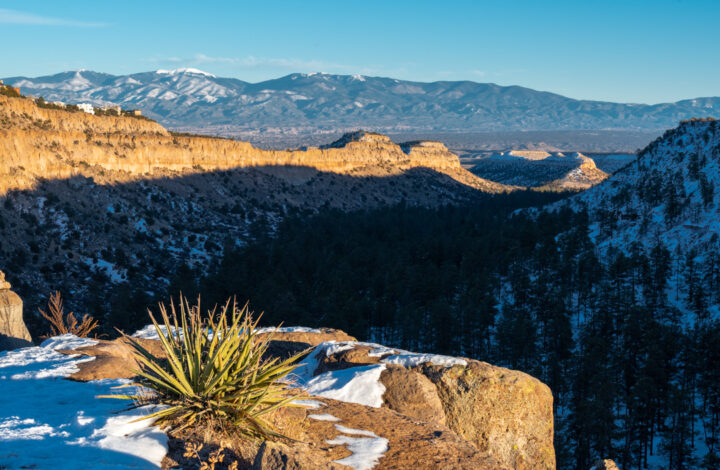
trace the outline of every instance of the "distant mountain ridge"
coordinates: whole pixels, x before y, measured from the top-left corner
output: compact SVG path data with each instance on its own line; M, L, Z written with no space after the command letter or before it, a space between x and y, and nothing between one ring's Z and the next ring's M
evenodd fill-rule
M681 119L720 114L720 97L699 98L653 105L615 103L572 99L556 94L520 87L462 81L416 82L378 77L297 73L257 83L250 83L232 78L220 78L193 68L118 75L81 70L34 78L9 76L4 82L19 87L23 93L43 97L47 100L73 103L88 102L97 105L117 104L127 108L137 108L164 125L175 129L203 131L221 135L245 137L258 133L287 135L337 133L362 128L386 133L437 132L482 132L487 131L613 129L654 131L675 126Z

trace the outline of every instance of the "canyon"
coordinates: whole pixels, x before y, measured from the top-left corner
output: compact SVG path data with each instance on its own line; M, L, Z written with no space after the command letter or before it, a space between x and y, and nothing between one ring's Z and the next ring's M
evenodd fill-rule
M260 150L245 142L203 136L174 134L148 118L124 116L100 116L41 107L31 99L0 96L0 266L7 267L10 280L29 307L27 322L32 334L41 331L36 313L52 290L65 291L69 307L90 310L95 316L103 316L114 299L132 298L139 304L161 294L184 267L206 273L220 258L227 247L239 246L261 234L272 232L289 214L311 214L321 208L348 211L393 205L404 202L410 206L433 207L466 202L516 189L477 177L462 167L457 157L439 142L416 141L398 145L382 135L359 130L323 147L283 151ZM112 285L110 296L102 292Z

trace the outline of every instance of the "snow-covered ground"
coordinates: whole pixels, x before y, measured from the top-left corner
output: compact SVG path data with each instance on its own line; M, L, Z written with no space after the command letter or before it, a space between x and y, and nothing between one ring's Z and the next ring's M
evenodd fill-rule
M110 399L100 399L95 396L118 393L112 388L128 382L123 380L105 380L81 383L64 379L77 370L76 363L94 359L71 357L57 353L55 349L70 349L95 343L91 340L79 339L69 334L47 340L39 346L0 353L0 389L2 396L0 403L0 469L27 469L134 469L157 468L167 451L167 435L144 420L135 423L131 421L151 412L145 408L126 412L127 402Z

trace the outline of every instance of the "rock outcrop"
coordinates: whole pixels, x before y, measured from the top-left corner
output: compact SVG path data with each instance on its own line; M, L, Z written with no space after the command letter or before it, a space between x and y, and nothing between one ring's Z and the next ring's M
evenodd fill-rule
M82 356L95 357L95 360L78 364L78 371L70 375L68 379L84 382L93 380L122 378L128 379L136 376L136 372L140 367L136 359L130 342L124 338L120 338L113 341L98 340L97 344L67 351L59 350L58 352L69 355L78 354ZM164 358L165 354L159 341L140 338L136 338L140 345L158 358Z
M383 401L385 406L404 415L419 420L446 426L446 418L443 404L432 381L423 375L398 365L390 365L381 373L380 382L387 388L383 396Z
M0 272L0 351L9 350L32 345L32 340L23 320L23 303L20 297L15 293L10 290L11 286L5 279L4 273Z
M311 396L312 402L303 407L283 409L272 418L278 431L298 442L265 443L252 452L248 464L254 468L272 469L291 468L340 468L353 453L350 449L354 439L375 439L366 444L384 449L374 469L452 468L457 469L554 469L552 395L548 387L529 375L474 360L406 352L369 343L359 343L340 330L288 328L263 331L262 335L273 334L272 352L280 356L299 351L311 345L316 347L303 361L311 370L304 371L305 380L324 377L326 382L346 381L370 367L380 368L378 383L382 391L382 404L372 406L344 398L340 401L324 396ZM96 356L95 360L77 364L79 371L69 378L82 381L104 378L130 378L137 364L125 339L100 341L95 345L63 353ZM163 355L157 340L145 338L142 345L159 357Z
M392 142L388 137L361 131L349 134L339 141L327 147L293 151L268 151L255 148L250 143L218 138L172 135L156 122L130 117L91 116L86 113L40 108L32 100L0 96L0 195L12 189L30 189L42 178L63 179L75 176L96 176L99 169L108 184L150 179L175 174L188 174L248 167L305 167L327 172L356 176L387 176L420 167L429 168L446 175L465 185L488 192L501 192L512 188L479 178L463 169L458 158L440 143L413 143L403 147Z
M387 390L383 395L383 406L418 419L444 424L479 450L486 452L513 469L555 469L555 456L553 438L553 399L551 389L528 374L469 359L459 362L443 356L417 355L365 343L352 344L348 343L335 352L320 355L315 375L329 371L389 362L379 378ZM407 357L406 367L391 363L403 361ZM398 360L393 359L396 352Z
M584 190L600 183L609 177L609 174L599 169L593 159L580 153L574 153L567 155L559 152L551 153L540 151L508 151L485 158L476 159L470 171L481 177L506 184L511 184L528 187L559 191L568 190Z
M485 451L514 469L555 469L555 455L553 441L553 398L550 389L540 381L524 373L495 366L480 361L468 361L467 366L444 367L425 364L419 368L435 385L444 409L448 427L473 444L481 451Z

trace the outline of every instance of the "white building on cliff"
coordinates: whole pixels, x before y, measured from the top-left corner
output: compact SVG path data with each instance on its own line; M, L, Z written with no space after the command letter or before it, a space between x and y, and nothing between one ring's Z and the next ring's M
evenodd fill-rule
M94 106L88 103L81 103L77 105L78 108L83 111L90 114L94 114Z

